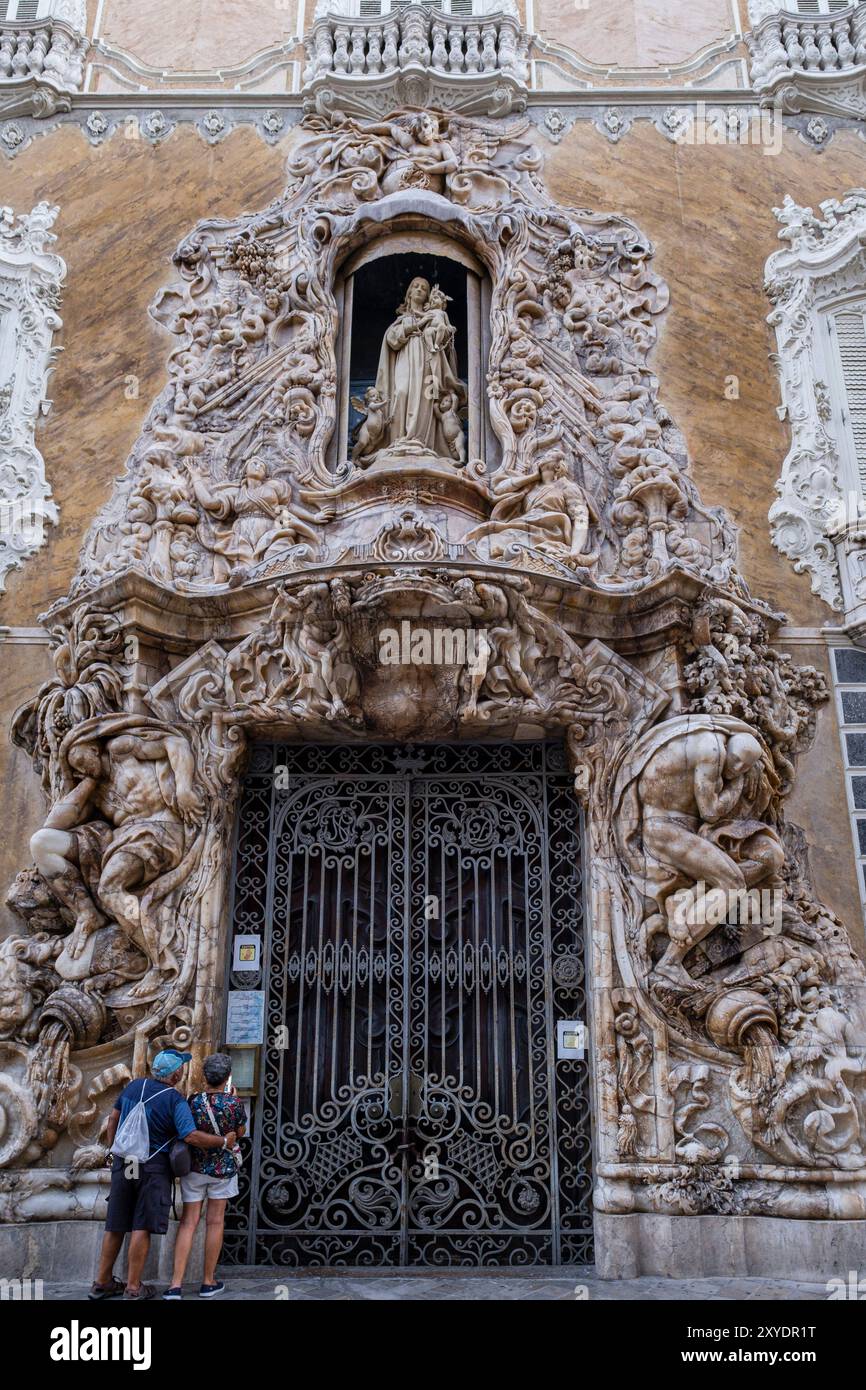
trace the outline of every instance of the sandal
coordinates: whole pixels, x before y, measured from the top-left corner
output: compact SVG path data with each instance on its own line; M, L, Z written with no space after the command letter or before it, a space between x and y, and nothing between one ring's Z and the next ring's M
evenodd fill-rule
M91 1286L88 1296L89 1300L94 1301L110 1299L122 1297L126 1288L120 1279L113 1277L110 1285L101 1285L95 1282Z
M138 1301L154 1299L156 1296L156 1290L153 1285L142 1283L137 1292L130 1292L128 1287L123 1296L125 1301Z

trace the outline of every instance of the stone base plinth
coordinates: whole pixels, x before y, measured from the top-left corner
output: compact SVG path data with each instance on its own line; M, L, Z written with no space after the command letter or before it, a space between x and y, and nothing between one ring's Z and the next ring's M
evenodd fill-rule
M670 1216L648 1213L614 1214L595 1212L596 1247L596 1270L601 1279L629 1279L648 1274L679 1279L722 1277L770 1277L823 1284L833 1279L847 1280L850 1271L866 1272L866 1220L807 1220L735 1215Z
M27 1278L45 1282L79 1282L85 1290L95 1277L104 1229L103 1222L92 1220L37 1221L19 1224L0 1224L0 1270L6 1279ZM173 1254L178 1222L170 1218L167 1235L153 1237L144 1277L160 1286L168 1286L171 1277ZM195 1284L201 1280L205 1223L202 1217L195 1237L187 1269L186 1284ZM124 1278L126 1266L126 1243L114 1270L118 1277Z
M822 1284L835 1279L848 1283L851 1271L860 1279L866 1271L866 1221L796 1220L754 1216L667 1216L644 1213L618 1215L596 1212L596 1275L608 1281L654 1275L678 1280L708 1278L771 1278ZM0 1268L5 1278L41 1279L46 1283L80 1283L84 1290L94 1278L104 1226L96 1220L62 1220L0 1225ZM161 1286L169 1284L177 1222L171 1221L165 1237L154 1237L145 1277ZM204 1229L203 1219L198 1229L187 1272L187 1285L193 1285L201 1279ZM121 1278L125 1268L123 1253L115 1271Z

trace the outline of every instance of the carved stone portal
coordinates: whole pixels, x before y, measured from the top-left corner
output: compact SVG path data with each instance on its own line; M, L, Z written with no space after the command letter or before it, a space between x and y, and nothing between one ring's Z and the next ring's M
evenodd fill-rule
M399 111L374 126L331 111L305 119L284 194L261 214L204 222L177 248L177 281L157 297L152 315L173 337L166 387L154 403L112 498L91 527L71 593L44 617L56 641L56 675L16 717L15 739L32 753L49 805L9 899L24 924L0 949L0 1163L11 1169L37 1164L26 1193L43 1183L42 1215L68 1215L74 1205L45 1157L78 1177L78 1213L100 1188L81 1171L101 1163L100 1124L117 1086L166 1040L205 1052L219 1039L218 991L226 951L225 904L235 800L248 737L330 741L562 737L588 819L593 932L590 961L596 1126L596 1205L606 1211L716 1211L854 1217L866 1214L866 1161L862 1152L864 973L840 924L813 898L801 835L784 821L784 801L826 693L821 676L774 651L770 638L781 617L751 595L735 568L736 535L726 515L700 503L682 438L660 401L649 357L668 292L650 268L651 248L627 219L557 207L545 192L526 126ZM338 294L342 269L362 244L420 245L427 237L488 277L490 331L475 344L484 359L472 384L492 429L486 457L467 461L447 412L461 407L447 303L416 281L399 312L353 444L340 414L347 362Z

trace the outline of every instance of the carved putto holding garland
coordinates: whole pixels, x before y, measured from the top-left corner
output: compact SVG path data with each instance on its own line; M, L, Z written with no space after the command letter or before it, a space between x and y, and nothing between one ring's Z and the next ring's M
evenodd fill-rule
M10 895L23 931L0 947L0 1165L27 1166L52 1151L72 1170L101 1164L100 1125L115 1088L166 1039L205 1050L220 1030L213 1003L226 954L224 905L236 793L248 739L562 739L586 813L591 851L593 1039L599 1209L864 1215L864 973L841 926L813 895L803 839L783 808L827 690L818 672L797 666L770 645L781 616L751 596L735 569L736 534L725 514L700 502L683 439L660 400L650 358L668 291L651 269L651 247L627 218L558 207L545 191L527 125L403 110L370 124L324 108L303 121L284 194L261 213L201 223L175 252L176 279L150 311L169 337L168 375L113 494L89 531L72 593L49 613L57 673L16 716L15 739L32 753L49 805ZM350 312L350 279L374 255L410 267L387 303L367 377L352 378L353 347L366 329ZM465 304L415 265L426 253L467 273ZM406 630L413 657L403 665L383 656L383 634Z

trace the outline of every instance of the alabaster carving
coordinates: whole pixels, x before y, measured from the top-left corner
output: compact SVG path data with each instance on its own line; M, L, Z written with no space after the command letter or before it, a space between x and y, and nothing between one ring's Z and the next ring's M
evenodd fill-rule
M783 805L827 690L817 672L797 667L771 645L780 616L751 595L735 568L736 534L725 514L700 502L682 437L661 402L649 358L668 291L651 269L651 248L631 221L557 206L546 193L527 126L397 110L374 124L322 109L306 119L290 159L288 190L262 213L201 223L175 253L176 281L158 296L151 312L172 339L166 386L151 407L115 492L88 534L71 594L48 613L57 673L17 715L13 735L33 756L49 805L10 897L23 928L0 952L0 1103L7 1116L0 1162L19 1169L54 1147L71 1174L100 1163L100 1124L123 1068L138 1070L165 1039L205 1053L218 1039L234 808L248 740L281 738L324 742L560 739L587 822L592 932L588 958L597 1139L595 1200L601 1209L863 1216L866 1184L861 1148L864 973L841 927L814 897L802 838L785 821ZM357 248L379 238L383 255L425 246L486 276L490 330L474 385L456 380L452 321L432 282L414 279L386 340L354 441L340 416L348 351L339 295ZM485 457L463 462L439 405L465 387L483 396ZM730 916L730 900L753 893L768 920ZM48 1078L66 1080L63 1104Z
M769 513L773 543L793 561L795 570L810 573L812 589L834 608L844 610L847 624L859 622L866 597L862 555L860 482L855 469L844 464L829 390L835 366L828 354L826 323L831 310L856 296L866 297L866 254L862 248L866 222L866 193L854 189L841 200L829 199L820 205L821 217L787 197L775 214L781 226L779 237L786 244L767 259L764 286L774 306L768 320L775 329L782 396L782 416L790 422L792 441L776 486L779 496ZM835 395L844 394L844 384L836 381Z
M89 46L86 36L86 5L83 0L51 0L40 18L5 26L0 37L0 112L4 117L27 115L42 118L71 110L73 94L80 90L83 82L85 59Z
M438 106L467 113L502 115L526 108L529 41L512 4L485 5L482 13L464 17L419 4L400 5L377 17L344 17L328 8L316 16L305 42L307 59L302 88L310 103L336 100L342 109L361 115L385 114L399 104L422 107Z
M466 449L459 411L467 392L458 377L454 341L456 332L447 315L448 296L419 276L410 283L404 302L397 307L395 321L386 332L381 348L376 382L357 407L366 413L352 459L364 465L391 449L399 453L409 443L435 455L462 464L466 462Z
M795 6L761 3L750 16L755 28L745 37L750 53L751 84L764 103L786 112L818 111L828 114L862 119L866 114L866 18L861 6L856 3L828 14L797 15Z
M591 524L598 523L598 514L594 504L583 489L571 479L567 462L561 450L553 450L540 456L533 471L517 477L506 477L492 483L491 491L496 500L491 511L491 519L468 534L467 541L486 541L491 558L500 559L526 548L554 555L573 566L587 567L598 559L598 553L590 551L588 535Z
M58 239L51 230L60 209L41 202L31 212L17 217L11 208L0 209L0 449L0 508L4 512L0 545L0 592L9 569L20 566L45 543L44 526L59 519L41 454L36 444L35 433L40 416L47 410L46 392L49 375L58 350L53 345L54 334L63 326L58 313L60 291L67 271L64 261L49 248Z

